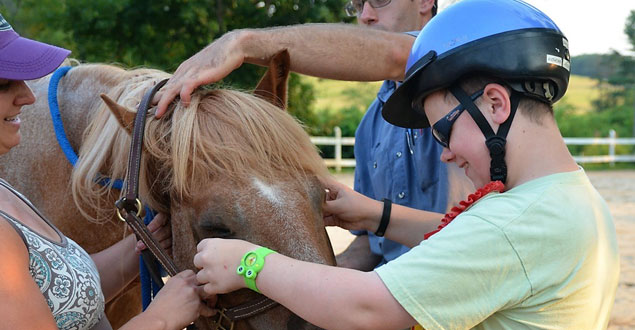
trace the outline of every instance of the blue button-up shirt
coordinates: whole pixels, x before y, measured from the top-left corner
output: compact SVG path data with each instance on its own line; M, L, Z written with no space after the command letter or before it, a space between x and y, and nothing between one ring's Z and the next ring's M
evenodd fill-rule
M429 128L423 129L407 129L395 126L385 121L381 114L382 107L395 89L395 82L386 80L381 87L374 102L370 106L356 130L354 151L356 161L354 189L371 198L378 200L385 198L391 199L394 203L424 210L442 213L446 211L448 197L447 166L439 160L443 148L434 141ZM371 252L384 257L378 266L396 258L410 249L391 240L368 233ZM366 232L352 232L358 236ZM421 233L422 239L425 233Z

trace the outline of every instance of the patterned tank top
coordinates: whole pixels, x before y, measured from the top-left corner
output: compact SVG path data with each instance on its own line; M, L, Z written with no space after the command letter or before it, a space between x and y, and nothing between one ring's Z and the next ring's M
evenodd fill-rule
M100 285L100 278L96 266L88 253L72 240L66 237L35 208L27 199L0 178L0 185L5 187L21 199L48 224L55 230L61 239L61 243L53 241L35 232L15 218L0 210L0 216L8 220L13 226L26 244L29 255L29 270L32 277L40 289L53 315L59 329L90 329L96 326L105 317L104 312L105 299Z

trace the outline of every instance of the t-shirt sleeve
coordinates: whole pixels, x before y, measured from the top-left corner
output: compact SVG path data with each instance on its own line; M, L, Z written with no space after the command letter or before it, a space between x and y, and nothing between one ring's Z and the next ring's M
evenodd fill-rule
M485 220L475 216L465 214L458 217L441 231L400 257L375 270L391 293L404 309L426 329L465 329L474 327L496 311L512 306L531 293L531 288L522 265L513 247L502 230Z

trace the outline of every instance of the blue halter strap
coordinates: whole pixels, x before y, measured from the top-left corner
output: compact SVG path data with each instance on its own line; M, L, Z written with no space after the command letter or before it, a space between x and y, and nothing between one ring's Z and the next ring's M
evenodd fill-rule
M62 77L66 75L68 71L73 67L65 66L57 69L53 74L50 80L48 90L48 96L49 108L52 119L53 125L58 143L66 157L73 167L76 165L78 158L67 137L60 114L57 93L59 83ZM145 310L150 303L152 299L158 292L160 288L158 284L151 280L151 277L142 258L140 256L140 275L143 310ZM146 214L144 218L144 222L147 226L154 217L155 212L146 206L145 209ZM118 179L113 182L112 187L119 190L123 189L123 180ZM96 181L103 186L110 184L111 178L102 178Z

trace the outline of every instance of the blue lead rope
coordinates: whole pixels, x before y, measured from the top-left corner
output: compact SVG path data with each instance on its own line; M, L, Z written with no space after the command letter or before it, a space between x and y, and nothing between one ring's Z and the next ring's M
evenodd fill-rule
M67 73L72 67L66 66L57 69L53 74L49 82L48 95L49 108L52 119L53 125L58 143L66 157L73 167L76 165L78 158L67 137L60 114L57 93L59 82ZM147 308L153 297L158 293L160 286L152 280L148 270L142 258L140 257L140 275L143 311ZM144 222L147 226L155 215L154 211L145 206L146 214L144 218ZM121 190L123 186L123 180L118 179L113 182L112 187L116 189ZM104 186L110 184L111 178L101 178L97 180L100 185Z
M61 79L72 67L68 66L57 68L52 76L49 83L48 94L49 109L50 111L57 140L68 161L75 167L78 157L72 148L65 132L61 118L57 96L57 91L59 82Z

